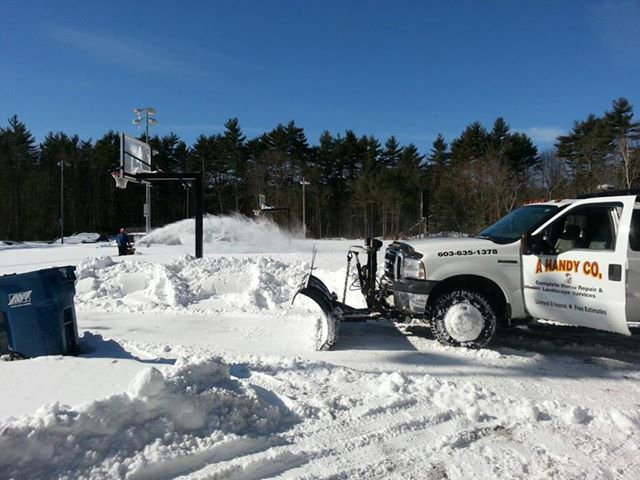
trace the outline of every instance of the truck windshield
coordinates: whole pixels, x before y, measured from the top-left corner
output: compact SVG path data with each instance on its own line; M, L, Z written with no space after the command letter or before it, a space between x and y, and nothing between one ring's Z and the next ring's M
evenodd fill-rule
M511 243L517 240L524 234L534 229L540 225L546 220L559 211L558 206L548 205L530 205L521 207L511 212L496 222L479 233L477 237L490 239L496 243L502 244Z

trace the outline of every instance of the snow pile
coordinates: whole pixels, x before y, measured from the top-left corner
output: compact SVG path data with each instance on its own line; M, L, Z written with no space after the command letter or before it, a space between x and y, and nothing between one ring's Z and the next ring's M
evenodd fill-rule
M81 261L77 268L76 303L77 309L97 311L158 312L181 312L201 313L279 311L288 305L296 288L308 269L306 263L300 260L287 263L268 257L255 257L251 258L225 257L197 259L187 254L166 264L139 262L115 262L109 257L88 258Z
M8 240L0 240L0 246L5 246L22 245L23 243L23 242Z
M64 236L64 244L74 244L93 243L97 242L97 241L100 236L98 233L90 232L80 232L74 234L70 236ZM54 243L60 243L59 237Z
M164 373L154 367L143 370L131 381L128 391L74 409L57 403L44 406L33 415L0 422L0 478L122 478L136 476L168 478L179 472L181 457L195 458L204 451L215 452L217 448L229 451L240 448L257 435L273 435L289 416L283 407L274 406L263 400L245 380L230 377L229 367L217 358L187 360L180 359Z
M272 221L267 218L261 218L254 220L241 215L224 216L206 215L203 221L203 243L210 244L206 252L217 251L225 252L286 251L290 246L291 236L284 232ZM146 244L181 245L194 243L195 235L195 223L193 219L186 219L165 226L155 230L140 239L139 243Z

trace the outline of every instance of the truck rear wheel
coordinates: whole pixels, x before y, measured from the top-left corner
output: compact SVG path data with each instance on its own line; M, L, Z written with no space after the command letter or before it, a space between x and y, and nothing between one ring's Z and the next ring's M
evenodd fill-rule
M494 337L497 322L495 310L484 295L475 291L460 289L445 293L436 299L432 307L431 330L436 339L445 346L462 346L470 348L482 348Z

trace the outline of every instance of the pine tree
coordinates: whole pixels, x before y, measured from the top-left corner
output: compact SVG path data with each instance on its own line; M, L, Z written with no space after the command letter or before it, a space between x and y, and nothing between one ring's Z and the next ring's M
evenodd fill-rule
M332 184L336 179L341 178L341 170L338 164L335 160L335 155L336 141L329 132L325 130L321 135L319 139L319 145L316 152L316 160L320 173L320 181L322 185L328 186Z
M319 138L319 144L315 152L315 161L318 171L318 188L316 196L317 225L319 237L332 235L337 235L338 228L335 213L343 187L342 167L337 160L335 150L338 142L326 129Z
M533 145L531 140L525 133L511 133L504 138L500 158L504 160L509 168L519 177L524 177L527 171L537 165L539 162L537 147Z
M381 157L382 151L380 143L374 136L361 136L361 142L363 146L364 156L362 163L362 172L365 174L373 174L378 172L383 165Z
M492 128L491 132L489 134L489 140L490 144L496 153L501 153L503 150L505 144L510 135L510 128L502 117L498 117L495 121Z
M292 170L295 174L297 180L306 173L307 163L309 159L310 151L307 139L303 128L297 127L294 121L291 121L286 128L288 139L287 155L291 158Z
M67 232L77 230L80 225L80 216L84 213L82 207L86 204L83 199L89 186L89 173L87 169L88 165L84 164L83 168L79 169L81 141L77 135L70 137L61 132L55 134L49 131L40 147L39 170L33 174L42 177L48 187L37 193L41 197L43 204L54 205L59 205L61 194L61 168L64 168L65 184L64 192L65 228ZM40 218L39 221L49 229L53 231L62 212L51 209L47 218Z
M620 98L613 101L611 112L606 112L605 117L611 131L611 145L615 159L614 159L619 165L622 186L626 188L631 188L631 185L638 179L638 163L632 158L633 146L640 137L640 123L633 121L633 108L625 98Z
M379 141L373 136L361 136L360 143L363 151L362 168L360 175L356 178L353 189L355 202L361 209L363 233L364 236L375 236L376 226L376 211L375 206L378 202L378 176L383 166L380 156L382 151Z
M154 223L161 225L184 218L189 211L190 197L189 191L187 186L178 182L163 182L154 184L152 190L152 203L154 210L152 217ZM153 157L154 167L165 172L184 172L188 170L189 149L176 133L170 133L161 137L157 136L150 138L149 143L152 149L156 152Z
M225 131L222 137L223 145L223 154L233 181L235 211L240 213L240 196L245 192L241 192L241 179L245 177L246 163L246 157L245 146L246 138L242 132L237 118L232 118L225 123Z
M222 198L218 189L217 162L220 155L219 149L219 141L217 136L209 136L202 134L197 137L195 142L189 153L188 164L188 171L202 171L204 187L203 190L203 210L206 212L214 212L224 213Z
M442 134L438 134L437 138L434 141L429 155L427 159L429 167L433 175L431 175L435 182L438 182L442 176L449 163L450 155L448 151L448 146Z
M446 184L447 177L446 176L449 168L450 155L447 144L442 134L438 134L427 157L426 175L427 179L426 183L427 187L427 200L432 207L431 210L440 214L433 216L433 221L429 221L428 226L437 230L441 228L440 218L442 213L449 209L450 205L448 190L450 186Z
M609 123L606 119L590 114L585 121L575 122L572 131L567 135L559 136L556 145L559 157L565 159L572 172L576 189L580 191L593 191L598 184L608 183L608 176L605 171L607 160L610 155L613 136Z
M338 135L335 150L335 156L342 168L342 177L348 180L353 180L361 172L363 161L365 157L365 149L356 134L351 130L347 130L343 138Z
M390 136L385 143L384 149L381 154L381 158L382 162L387 168L391 168L395 167L398 163L401 157L402 153L402 148L397 140L395 136Z
M28 197L32 192L27 191L26 187L33 169L38 159L38 152L35 139L24 123L19 121L15 115L8 120L9 128L0 128L0 166L3 172L0 193L4 199L10 199L10 202L4 201L1 210L3 227L7 238L21 240L25 239L27 220L36 206L28 201Z
M492 142L484 127L479 122L475 122L466 127L462 134L451 143L451 164L469 163L473 161L481 160Z

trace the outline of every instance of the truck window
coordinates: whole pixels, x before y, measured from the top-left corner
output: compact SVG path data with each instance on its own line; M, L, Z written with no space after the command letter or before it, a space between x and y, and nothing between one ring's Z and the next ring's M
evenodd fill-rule
M496 243L503 244L510 243L520 239L523 234L531 231L543 223L557 213L559 208L554 205L531 205L524 206L512 211L492 225L480 232L477 237L490 239Z
M615 249L616 230L613 218L618 218L618 212L622 205L616 204L603 204L599 205L586 205L572 210L545 229L551 245L555 247L555 255L574 249L605 250L611 250Z
M640 251L640 209L635 209L633 212L631 221L629 239L629 244L631 249L635 251Z

